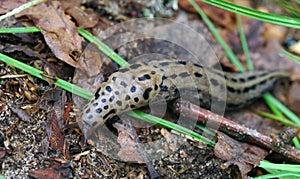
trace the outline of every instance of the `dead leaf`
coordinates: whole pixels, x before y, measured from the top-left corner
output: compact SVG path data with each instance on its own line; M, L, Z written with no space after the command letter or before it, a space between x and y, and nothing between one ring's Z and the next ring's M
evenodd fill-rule
M78 67L77 62L77 54L82 52L82 48L81 43L83 42L83 38L78 35L77 28L69 15L66 15L61 6L61 3L58 1L47 1L49 2L42 3L35 6L26 10L20 14L20 16L25 15L32 19L35 25L40 28L41 32L44 36L46 42L56 57L74 67Z
M218 141L214 149L215 153L216 156L222 159L227 161L227 162L223 164L224 169L228 168L231 165L235 165L239 168L240 174L242 178L246 178L247 177L247 173L253 168L259 165L259 162L263 159L268 155L267 151L256 146L245 143L239 142L220 132L216 132L218 133Z
M29 176L36 178L51 179L62 179L67 178L70 176L71 172L71 170L68 163L65 163L52 159L50 162L46 161L48 166L49 166L48 168L33 170L34 171L29 171Z
M48 133L50 144L51 147L57 149L62 153L65 158L69 160L71 159L71 155L69 152L69 146L62 132L62 128L60 127L58 119L54 111L52 111L48 117L47 128L48 126L49 131Z
M19 0L15 1L9 0L4 0L0 1L0 14L4 14L24 4L30 1L31 0Z
M17 106L16 107L13 105L8 103L9 106L12 111L16 114L17 114L18 117L22 120L27 122L34 123L34 119L24 110Z
M288 95L288 104L289 108L293 110L293 111L299 115L300 115L300 107L299 109L300 103L300 83L298 82L294 82L290 88Z
M82 8L75 6L70 7L72 8L67 9L67 13L73 17L76 21L78 25L79 26L83 28L91 28L96 26L99 20L99 15L94 12L86 10L80 9Z

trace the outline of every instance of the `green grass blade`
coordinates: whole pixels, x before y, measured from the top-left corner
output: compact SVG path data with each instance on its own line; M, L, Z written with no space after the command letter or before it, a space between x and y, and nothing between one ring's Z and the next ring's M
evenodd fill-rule
M194 0L189 0L189 3L195 8L198 13L202 18L208 27L211 32L218 42L225 50L225 52L232 63L241 71L245 71L244 68L240 62L236 57L230 48L227 44L222 38L217 31L213 24L201 9L195 2Z
M261 161L259 166L266 169L271 169L282 170L292 172L298 172L299 174L300 170L300 165L292 164L275 164L264 160L262 161Z
M245 34L243 31L243 28L241 19L240 15L236 14L237 21L237 25L239 34L242 47L246 60L247 64L248 70L254 70L254 68L250 55L248 46Z
M291 121L287 119L283 116L282 117L277 115L272 114L265 112L255 112L258 114L263 117L271 119L278 121L280 121L282 123L287 126L300 127L299 125L297 125Z
M8 64L26 72L34 76L43 80L46 80L46 77L42 75L43 73L42 71L28 65L12 58L8 56L1 53L0 54L0 60ZM87 91L84 89L77 86L66 81L58 78L54 84L58 86L67 91L74 93L74 94L84 98L89 100L92 95L92 93Z
M208 139L193 131L176 124L162 119L148 114L144 113L140 111L139 111L136 110L125 113L131 116L145 121L150 122L154 124L157 124L166 128L175 130L183 134L185 134L194 138L205 143L206 144L212 146L216 145L215 144L214 142Z
M83 36L90 42L95 44L100 50L102 52L114 61L119 65L122 67L128 65L128 62L126 61L121 57L117 54L105 44L98 39L98 38L94 36L90 33L84 29L82 28L78 28L78 30L79 34Z
M282 54L288 57L298 63L300 63L300 59L299 56L297 56L289 52L284 49L282 49L281 51L281 55Z
M201 0L204 2L223 9L230 11L234 13L242 15L259 20L283 26L291 27L296 28L300 28L300 19L298 18L293 18L285 16L274 14L262 12L255 10L243 7L226 1L220 0Z
M27 33L40 32L40 29L36 27L17 27L15 28L0 28L0 33Z
M300 119L291 111L281 103L278 100L268 93L263 96L272 103L284 113L288 118L292 120L295 124L300 125Z

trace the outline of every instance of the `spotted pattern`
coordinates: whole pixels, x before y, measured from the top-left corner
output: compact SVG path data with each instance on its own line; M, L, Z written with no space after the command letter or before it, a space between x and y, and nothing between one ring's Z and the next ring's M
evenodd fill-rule
M147 65L143 63L136 63L120 69L112 74L109 78L107 82L103 83L96 92L93 99L86 106L81 115L81 120L83 120L83 126L84 132L103 124L108 120L126 111L148 105L150 100L154 99L158 95L162 97L166 100L171 100L177 98L183 93L191 98L191 102L199 103L209 109L211 100L215 100L219 103L227 103L226 109L240 108L252 102L272 87L279 78L288 76L287 72L277 71L252 71L244 73L226 73L206 68L199 64L194 64L186 61L164 60L149 62ZM227 98L223 101L216 96L211 96L211 87L218 93L224 93L224 90L227 89ZM189 90L196 87L201 99L189 93Z

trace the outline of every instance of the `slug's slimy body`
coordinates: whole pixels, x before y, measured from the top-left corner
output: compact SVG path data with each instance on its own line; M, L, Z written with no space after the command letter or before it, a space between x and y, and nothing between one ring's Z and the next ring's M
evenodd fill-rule
M153 61L149 63L137 63L121 68L110 76L107 82L103 83L96 92L93 98L87 105L83 111L81 117L83 124L83 131L86 133L91 127L94 128L105 123L109 119L126 111L148 105L150 101L160 96L160 99L171 100L183 95L188 96L192 102L199 103L204 107L210 108L211 101L219 97L217 96L212 96L211 90L212 88L215 94L223 94L227 91L227 96L225 99L226 105L226 109L231 109L240 108L251 103L271 88L277 80L283 77L288 77L287 72L277 71L251 71L243 73L222 73L216 70L204 68L203 66L183 61L167 60L161 60L159 61ZM197 96L191 92L193 88L197 90Z

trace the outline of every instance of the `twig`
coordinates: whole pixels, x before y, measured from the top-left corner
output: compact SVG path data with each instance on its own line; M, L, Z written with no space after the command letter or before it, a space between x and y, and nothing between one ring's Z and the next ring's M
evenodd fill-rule
M283 156L295 162L300 163L300 150L293 147L289 145L287 145L282 141L273 140L273 138L260 133L257 131L238 124L228 119L213 113L188 102L186 101L178 100L174 103L176 112L189 118L197 122L207 122L207 121L218 124L221 128L217 129L229 135L234 137L238 140L245 142L251 143L270 150L274 151Z

